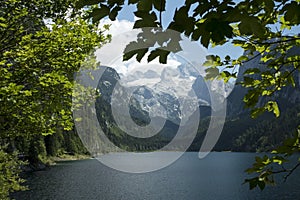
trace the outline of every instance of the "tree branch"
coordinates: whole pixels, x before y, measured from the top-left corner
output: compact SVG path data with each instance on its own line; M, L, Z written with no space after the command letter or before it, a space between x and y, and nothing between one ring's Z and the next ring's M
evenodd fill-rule
M277 44L281 43L288 42L296 40L300 40L300 38L296 37L294 37L290 39L276 41L270 42L262 42L254 41L253 44L258 45L256 44L262 45L266 45Z
M286 182L287 178L300 166L300 162L297 162L299 163L295 165L292 169L288 170L288 174L285 176L284 177L284 182Z
M160 0L160 6L159 19L161 28L163 28L162 23L162 11L163 13L162 8L163 4L163 0Z

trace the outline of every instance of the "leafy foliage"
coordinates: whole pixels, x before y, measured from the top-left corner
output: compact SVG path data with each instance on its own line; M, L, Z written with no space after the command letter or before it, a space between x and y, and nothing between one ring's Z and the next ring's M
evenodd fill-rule
M63 22L53 26L51 31L44 27L40 31L24 36L18 44L21 48L12 48L4 52L2 57L1 76L1 84L0 93L3 98L1 105L2 120L1 131L2 137L7 136L11 133L15 136L22 134L43 134L45 135L54 133L57 126L62 126L67 130L72 129L71 107L72 77L85 57L97 42L97 36L88 34L90 30L86 24L82 21L76 22Z
M255 173L259 175L253 178L247 179L246 178L245 183L249 183L250 189L254 189L257 185L262 191L264 189L265 185L270 184L275 184L274 175L280 173L285 173L284 180L286 180L293 172L295 170L300 166L300 162L298 158L297 163L293 167L287 168L283 165L288 162L290 157L295 154L299 153L300 145L299 141L300 135L300 127L299 127L293 138L289 138L283 142L285 143L272 151L273 156L268 156L266 155L262 157L256 157L255 162L252 167L245 171L250 174Z
M8 196L10 192L18 191L27 189L25 186L19 185L25 181L19 176L20 171L21 173L20 165L24 165L25 163L19 160L18 161L17 153L11 154L10 154L6 152L4 147L1 147L0 150L0 189L0 198L4 200L9 199Z
M73 129L73 122L71 108L71 98L74 81L74 73L78 71L87 56L98 46L105 42L108 38L102 34L97 25L90 24L81 17L87 14L83 11L75 11L74 6L74 1L69 0L65 1L35 0L24 1L18 0L0 1L0 124L0 143L8 143L14 151L18 140L24 142L24 148L33 160L47 155L43 135L51 135L62 129L69 131ZM0 165L8 168L9 173L16 174L20 171L14 169L21 164L7 154L9 158L1 160ZM11 184L7 184L2 188L5 195L12 191L20 189L18 183L23 182L16 177ZM10 178L11 175L4 172L4 178ZM7 165L11 165L11 173Z

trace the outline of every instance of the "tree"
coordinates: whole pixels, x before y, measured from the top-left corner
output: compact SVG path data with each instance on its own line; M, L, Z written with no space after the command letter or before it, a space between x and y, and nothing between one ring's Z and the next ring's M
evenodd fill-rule
M75 11L74 6L74 1L68 0L58 0L54 1L48 0L30 0L26 1L16 0L8 0L0 2L0 124L0 145L8 144L13 151L15 138L23 138L27 140L33 141L29 150L36 151L35 141L38 136L53 134L59 129L69 130L73 129L73 123L71 107L71 98L74 81L74 73L77 72L87 56L98 46L107 41L108 37L104 36L99 29L98 25L92 24L81 18L85 15L84 11ZM0 191L6 196L10 192L23 189L20 185L23 181L17 177L20 170L16 170L20 162L16 161L13 157L7 157L7 159L1 159L0 164L3 167L8 167L3 179L1 174L1 184L5 185L4 192ZM8 151L1 151L1 153L6 155ZM39 152L35 153L37 158ZM18 178L11 179L10 176ZM15 184L10 184L11 180ZM9 169L11 164L11 172Z
M139 35L142 39L128 44L129 48L142 42L146 41L147 34L160 35L168 28L182 33L206 47L210 46L219 46L228 43L239 46L244 50L245 54L237 58L226 56L223 60L217 55L210 55L205 63L208 79L221 78L227 81L231 78L236 78L236 74L231 69L255 58L259 58L261 62L267 66L265 70L261 71L257 68L249 69L244 72L244 79L240 84L250 89L244 98L245 106L250 108L252 117L256 117L265 111L272 112L278 117L280 113L274 94L282 88L290 85L295 87L294 73L300 70L300 55L292 53L293 48L300 48L300 35L285 30L299 26L300 20L300 1L280 0L243 0L239 2L228 0L221 1L217 0L185 0L185 4L174 11L173 21L166 26L162 28L162 15L166 8L166 0L130 0L126 1L122 0L109 1L101 0L80 0L77 4L77 8L88 7L90 11L89 18L96 22L105 17L114 20L125 4L134 4L138 10L133 14L137 17L133 28L153 27L154 31ZM251 189L258 186L262 189L269 183L273 183L271 176L276 172L269 166L273 163L280 164L286 161L286 157L299 151L299 133L294 138L287 141L275 151L276 155L272 157L257 158L254 166L247 171L259 174L252 179L247 179ZM167 38L163 42L159 36L160 41L149 41L153 48L140 49L124 54L124 61L134 57L139 61L145 56L146 52L150 52L148 58L149 62L158 57L161 63L165 63L170 52L163 49L163 45L175 46L173 53L180 50L179 40ZM268 101L261 105L259 103L260 96L267 97ZM281 170L289 174L300 165L298 162L295 167L289 170Z
M19 160L16 153L10 154L6 152L1 147L0 150L0 187L0 198L4 200L8 199L8 196L10 192L27 189L26 187L19 185L25 181L19 177L19 172L20 174L21 170L18 166L25 164L25 163Z

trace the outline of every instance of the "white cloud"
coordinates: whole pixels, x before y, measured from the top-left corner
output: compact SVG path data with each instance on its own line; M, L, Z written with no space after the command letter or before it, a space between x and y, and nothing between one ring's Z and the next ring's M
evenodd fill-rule
M131 41L135 40L135 35L132 30L133 26L134 23L126 20L120 20L116 19L115 21L112 21L108 19L102 19L100 25L109 24L110 24L110 28L108 32L108 34L112 34L112 41L99 49L96 51L97 58L100 62L100 64L106 66L115 68L120 74L127 74L128 68L122 60L122 55L127 43Z
M133 27L134 23L127 20L120 20L116 19L115 21L112 21L108 19L102 19L100 23L101 27L102 26L105 24L109 24L111 25L109 31L107 32L113 36L114 36L127 32L131 31Z

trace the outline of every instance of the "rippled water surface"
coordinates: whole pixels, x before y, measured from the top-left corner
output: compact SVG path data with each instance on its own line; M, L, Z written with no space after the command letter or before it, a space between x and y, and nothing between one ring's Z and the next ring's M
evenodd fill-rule
M22 200L26 199L31 200L68 200L85 199L90 200L94 199L105 200L134 200L145 199L154 200L158 199L169 200L191 200L195 199L208 200L212 200L219 199L223 200L266 199L300 199L300 169L295 171L289 178L287 182L282 183L282 179L277 178L278 187L268 187L263 191L258 190L248 191L248 185L242 184L246 175L243 171L250 166L253 161L256 154L250 153L235 153L223 152L221 153L210 153L207 157L202 160L198 159L197 153L185 153L181 158L171 165L158 171L141 174L133 174L116 171L105 166L95 159L61 162L57 165L45 171L34 172L29 174L27 183L32 190L18 193L13 198ZM167 156L171 153L161 152L163 156Z

